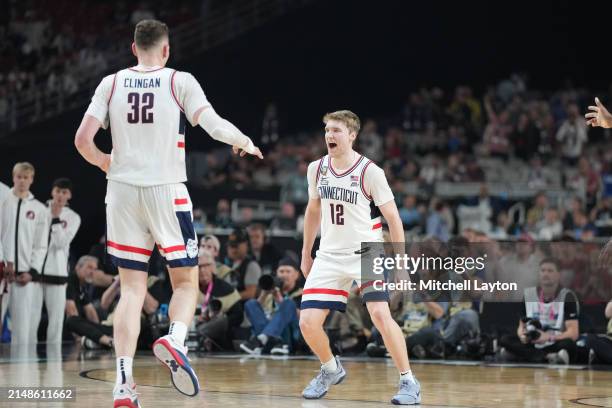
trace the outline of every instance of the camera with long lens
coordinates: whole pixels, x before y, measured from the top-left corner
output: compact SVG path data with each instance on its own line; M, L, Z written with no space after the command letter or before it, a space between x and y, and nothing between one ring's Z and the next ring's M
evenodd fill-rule
M258 284L261 289L265 291L270 291L274 289L275 287L278 288L282 288L282 281L276 277L269 275L262 275L259 279Z
M525 326L525 335L530 341L534 341L540 338L543 327L540 321L537 319L527 317L523 317L522 320Z

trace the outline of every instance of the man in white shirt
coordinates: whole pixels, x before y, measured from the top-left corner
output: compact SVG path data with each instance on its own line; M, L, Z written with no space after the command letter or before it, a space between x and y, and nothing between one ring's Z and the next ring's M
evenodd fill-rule
M252 141L229 122L218 115L207 100L201 87L192 75L165 67L169 57L168 26L156 20L143 20L136 25L132 50L138 61L138 65L105 77L98 87L75 137L75 145L84 158L107 173L108 184L106 197L107 219L107 246L109 255L119 270L121 289L120 301L116 308L113 336L117 358L117 378L114 391L115 407L139 407L132 372L132 361L140 328L140 314L146 294L148 261L155 243L167 262L173 289L169 310L171 323L169 334L154 342L153 351L157 358L170 368L174 387L184 395L195 396L199 391L198 380L186 357L185 336L194 315L198 291L198 270L197 265L198 245L193 225L192 206L185 184L185 122L203 127L213 138L233 146L234 153L249 154L264 158ZM106 128L110 124L112 131L113 155L102 153L92 141L100 127Z
M6 264L6 278L9 285L9 309L12 324L11 343L17 345L33 344L37 342L37 332L40 316L36 317L34 311L42 307L42 298L37 295L40 284L38 280L47 248L46 233L49 224L46 207L31 194L30 188L34 180L34 168L30 163L20 162L13 167L13 188L3 204L0 225L0 230Z
M68 207L68 202L72 197L72 182L66 178L59 178L53 182L51 194L52 198L48 203L49 230L45 234L48 246L39 278L41 284L38 288L39 293L34 296L44 299L48 315L48 321L46 342L54 344L61 343L64 318L64 312L66 304L66 289L68 281L68 260L71 243L79 229L81 222L80 216L74 211ZM33 311L37 321L40 317L41 308Z

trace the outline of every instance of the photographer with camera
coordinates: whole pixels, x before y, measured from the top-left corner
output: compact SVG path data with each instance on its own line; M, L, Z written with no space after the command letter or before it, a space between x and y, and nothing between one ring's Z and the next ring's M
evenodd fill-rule
M257 300L251 299L245 303L245 312L252 325L253 337L247 342L240 345L241 349L248 354L257 355L268 352L275 354L288 354L293 342L299 338L299 309L303 287L300 270L296 262L288 256L279 261L275 278L270 275L263 275L259 280L260 294Z
M201 249L198 260L199 270L199 284L200 292L198 297L201 313L198 317L196 309L197 331L202 338L199 343L207 351L230 348L231 334L234 328L239 327L243 320L244 313L239 293L233 286L216 275L216 265L214 256L211 252Z
M552 364L566 364L575 359L576 351L576 341L579 335L579 328L578 321L579 307L577 297L571 290L561 287L560 282L561 276L557 262L553 259L549 258L540 261L539 286L525 289L523 316L519 322L516 335L505 336L499 341L502 348L519 358L519 359L538 363L547 361Z

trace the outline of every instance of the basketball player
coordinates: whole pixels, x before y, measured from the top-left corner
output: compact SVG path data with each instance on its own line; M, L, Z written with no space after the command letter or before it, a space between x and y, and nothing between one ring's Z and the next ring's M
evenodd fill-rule
M360 128L359 118L352 112L344 110L326 114L323 118L328 155L310 164L308 170L309 199L305 214L301 269L306 277L301 306L300 327L305 340L322 363L320 372L303 391L303 398L318 399L326 394L330 386L341 382L347 375L338 357L332 355L328 338L323 329L323 324L330 310L345 311L349 291L354 281L360 282L362 242L383 242L383 233L380 215L384 216L388 224L392 242L404 244L404 234L401 220L391 191L382 169L353 149L353 145ZM420 404L420 385L410 370L405 340L401 330L390 314L388 292L362 290L362 296L373 322L382 335L387 349L400 373L399 391L392 399L392 404ZM313 263L311 251L320 225L321 239L316 258Z
M600 101L596 96L595 100L596 106L591 105L587 108L592 112L585 113L586 124L595 127L612 128L612 115ZM612 239L610 239L602 251L600 258L605 265L608 265L612 263Z
M200 124L214 139L233 146L234 153L264 157L252 141L229 122L218 115L207 100L201 87L192 75L165 67L170 51L167 25L155 20L143 20L136 25L132 50L138 61L138 65L105 77L96 90L75 137L75 144L80 154L89 162L107 173L108 184L106 197L107 225L107 248L113 262L119 269L121 290L114 321L114 339L117 358L117 378L114 390L114 407L139 407L132 371L132 361L140 328L140 315L147 290L147 276L148 262L155 244L167 262L174 293L169 306L170 325L169 334L157 340L153 346L154 355L170 369L173 384L178 391L191 397L199 392L198 380L186 356L188 350L184 345L187 329L193 317L198 293L198 272L197 265L198 245L192 221L192 205L185 184L185 127L187 120L194 126ZM98 149L93 140L100 127L106 128L110 124L112 131L113 153L105 154Z

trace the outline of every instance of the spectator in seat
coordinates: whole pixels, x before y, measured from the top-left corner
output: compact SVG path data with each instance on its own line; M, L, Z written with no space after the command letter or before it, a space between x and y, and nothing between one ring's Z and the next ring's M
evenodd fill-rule
M562 144L562 154L565 163L571 166L575 166L582 154L583 146L588 140L586 123L580 115L578 106L572 102L567 108L567 118L560 127L556 135L556 140Z
M249 255L248 233L243 228L236 228L228 238L227 247L227 255L230 262L231 272L225 276L225 280L234 286L238 291L242 300L244 301L255 298L259 279L262 274L261 268L257 262Z
M576 349L576 341L579 335L578 314L578 299L572 291L561 286L561 276L557 261L551 258L545 258L540 263L540 281L538 286L525 289L523 302L524 306L518 325L516 335L507 335L501 338L500 344L506 350L501 354L507 356L507 352L523 360L540 363L545 361L556 364L568 364L575 359Z
M226 199L220 199L217 204L216 214L213 224L219 228L232 228L233 222L231 217L230 206L230 202Z
M297 174L293 174L292 176L287 178L286 182L283 185L280 192L280 202L290 202L297 206L304 207L308 201L308 186L307 177L308 163L302 159L298 164L297 169Z
M273 219L270 225L270 229L273 231L288 231L292 232L296 230L296 224L295 207L293 203L288 202L284 202L281 206L281 212L279 216Z
M225 279L226 275L231 271L231 268L220 261L220 255L221 245L219 240L216 236L212 235L207 235L202 237L200 241L200 251L205 250L212 254L215 261L216 266L215 271L215 275L221 279Z
M561 236L563 231L563 227L561 222L559 218L559 213L557 209L553 207L546 209L544 220L537 223L535 227L536 235L539 240L546 241L550 241L557 238Z
M549 204L548 199L545 192L540 191L542 192L538 192L534 198L534 203L532 207L528 210L526 218L527 224L527 229L532 230L538 222L544 220L546 210Z
M199 256L199 285L200 291L197 303L201 305L201 315L197 317L197 331L202 337L201 342L204 349L208 351L215 349L227 349L231 347L229 341L232 337L232 331L242 323L244 313L240 295L232 285L216 276L216 266L213 254L205 250L201 250Z
M419 225L422 223L423 215L417 207L417 199L415 195L408 195L403 199L402 206L399 210L399 214L401 219L404 226L407 230Z
M607 335L595 334L589 334L587 337L587 346L589 349L589 363L591 364L595 363L612 364L612 299L607 305L605 309L605 315L609 320L607 327Z
M288 354L293 342L299 338L299 310L303 288L299 266L292 258L286 257L279 261L276 273L278 281L274 282L272 277L268 277L269 282L265 283L260 281L261 293L257 299L251 299L245 303L245 312L252 325L253 337L247 342L240 345L241 349L248 354L260 354L269 350L273 354Z
M280 258L280 255L274 246L268 242L266 242L266 229L264 225L259 223L255 223L250 225L247 229L249 237L251 252L255 260L258 262L262 269L262 274L272 274L276 265L277 265Z

